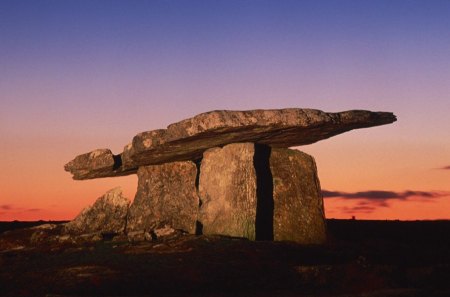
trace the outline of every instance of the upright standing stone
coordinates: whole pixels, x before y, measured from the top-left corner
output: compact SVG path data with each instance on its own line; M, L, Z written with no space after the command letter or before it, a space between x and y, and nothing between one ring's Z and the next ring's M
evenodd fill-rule
M168 225L175 229L180 229L194 234L196 230L196 223L198 215L199 199L196 188L197 169L195 163L189 161L184 162L179 162L167 163L160 165L141 166L137 172L138 178L138 188L135 199L130 207L127 231L150 231L162 225Z
M222 148L213 148L204 152L200 170L199 192L201 199L201 203L199 220L203 226L203 234L218 234L255 239L255 226L257 201L256 192L256 174L253 162L254 153L255 151L253 143L239 143L227 145Z
M290 240L306 244L316 244L323 243L326 239L326 226L324 213L323 200L315 162L313 157L298 150L284 149L272 149L270 159L270 166L273 178L273 193L274 207L273 226L274 240L278 241L285 240Z
M204 154L200 170L200 178L199 189L201 204L199 220L203 226L203 234L220 234L260 240L288 240L308 244L324 243L326 236L326 229L320 185L314 160L311 156L296 150L271 148L267 146L250 143L238 143L208 150Z

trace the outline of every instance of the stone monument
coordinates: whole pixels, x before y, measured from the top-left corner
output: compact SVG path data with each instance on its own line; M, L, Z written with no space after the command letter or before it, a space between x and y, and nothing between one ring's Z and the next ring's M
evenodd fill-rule
M374 112L359 110L331 113L310 109L291 108L278 110L212 111L170 125L165 129L143 132L136 135L130 144L126 145L122 153L115 155L108 149L99 149L80 155L65 165L65 170L73 174L74 179L78 180L138 174L138 186L135 198L128 210L124 230L124 234L150 233L159 228L171 228L197 234L215 234L247 238L253 240L288 240L306 244L320 244L326 240L326 227L321 190L314 157L289 147L310 144L355 129L388 124L397 120L391 112Z

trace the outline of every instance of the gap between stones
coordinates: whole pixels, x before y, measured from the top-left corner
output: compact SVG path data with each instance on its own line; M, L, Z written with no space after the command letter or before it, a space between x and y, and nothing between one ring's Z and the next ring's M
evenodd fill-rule
M256 208L255 231L256 240L268 240L272 241L274 239L273 228L274 203L273 194L273 178L270 167L270 163L271 147L266 145L259 144L255 144L253 163L255 169L256 179L256 192L257 204Z
M122 159L120 154L116 155L113 155L114 164L113 167L113 171L116 170L118 170L122 165Z
M202 158L195 160L194 162L196 166L196 171L195 186L197 194L197 195L199 198L199 206L198 204L199 209L201 208L202 204L202 202L199 191L200 171ZM202 235L203 233L203 224L198 220L196 220L195 233L195 235Z

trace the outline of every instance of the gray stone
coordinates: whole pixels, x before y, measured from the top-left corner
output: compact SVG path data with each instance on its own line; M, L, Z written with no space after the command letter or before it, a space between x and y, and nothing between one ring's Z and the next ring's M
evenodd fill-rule
M130 207L128 220L127 231L138 231L142 230L149 231L167 225L175 229L180 229L190 233L195 233L198 214L199 200L196 188L197 169L195 163L187 161L185 162L176 162L159 165L141 166L138 171L138 188L135 199Z
M130 201L122 195L122 191L120 186L109 191L101 197L97 199L93 205L84 209L76 218L64 226L65 233L78 234L103 233L123 233L126 225L128 208L130 203Z
M250 143L229 144L221 148L213 148L204 152L200 168L199 191L201 202L199 220L203 226L202 230L204 234L217 234L255 239L256 202L256 175L254 165L253 167L254 144Z
M270 147L251 143L240 143L207 150L204 154L200 170L199 190L201 202L199 221L203 226L203 234L219 234L261 240L288 240L306 244L314 244L323 243L326 239L326 227L320 185L314 160L311 156L297 150L283 149L271 149Z
M98 149L91 152L80 155L68 163L64 166L65 170L71 172L73 175L73 179L78 180L90 179L99 177L114 176L121 176L136 173L137 169L137 165L126 155L122 157L125 153L119 155L115 155L108 149ZM126 160L126 164L122 164L122 159Z
M298 150L284 149L272 149L270 157L270 169L272 173L273 181L273 199L274 203L273 220L273 228L274 240L278 241L287 240L294 241L305 244L318 244L326 242L326 224L324 212L323 200L315 162L313 157Z
M359 110L355 110L336 113L327 113L319 110L291 108L289 109L267 110L231 111L224 110L207 112L185 120L170 125L165 129L154 130L137 134L130 145L126 145L122 154L115 156L115 162L108 156L89 153L77 157L66 165L65 169L73 174L74 179L84 179L123 175L135 173L138 166L142 166L177 161L195 160L200 158L205 150L215 147L220 147L232 143L249 142L285 148L293 146L309 144L343 133L350 130L388 124L396 121L396 116L389 112L374 112Z
M151 233L143 230L138 230L140 231L133 231L127 232L127 237L128 241L132 242L147 241L152 241L152 238Z
M112 152L108 149L98 149L91 152L80 155L65 165L64 167L66 171L69 171L74 174L74 179L83 179L83 178L91 175L94 176L100 176L107 172L112 172L114 165L114 160Z
M156 238L160 238L169 236L175 233L177 231L169 226L166 225L154 230L154 236L156 236Z

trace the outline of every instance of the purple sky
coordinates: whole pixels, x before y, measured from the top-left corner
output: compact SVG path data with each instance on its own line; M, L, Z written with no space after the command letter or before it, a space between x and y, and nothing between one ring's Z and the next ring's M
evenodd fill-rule
M106 146L118 154L137 132L164 127L171 123L209 110L301 107L335 111L354 109L393 111L400 121L392 125L353 132L303 148L316 157L323 189L345 193L375 191L428 191L449 192L449 170L435 170L450 165L450 29L450 1L22 1L0 1L0 151L3 169L0 175L0 206L0 219L29 218L64 218L72 216L114 185L123 185L131 199L136 186L134 178L73 182L61 167L75 155ZM448 198L443 197L430 209L414 200L401 201L372 214L379 219L401 217L403 208L419 218L450 217L437 210L448 206ZM339 216L338 205L334 215L332 202L328 202L329 215ZM415 211L408 210L416 203Z

